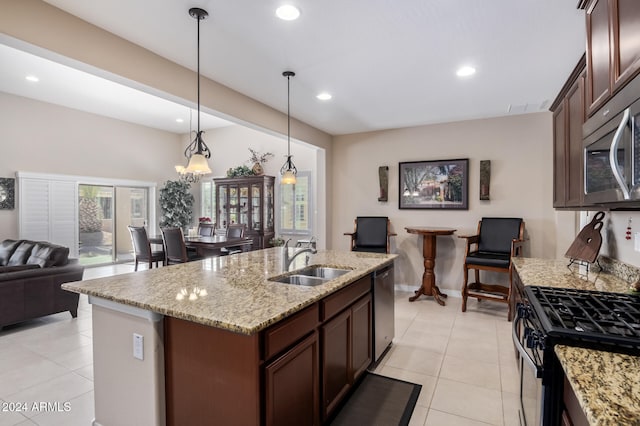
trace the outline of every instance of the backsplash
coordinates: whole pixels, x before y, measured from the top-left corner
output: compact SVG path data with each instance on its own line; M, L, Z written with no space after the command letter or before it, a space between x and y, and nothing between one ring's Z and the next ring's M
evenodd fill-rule
M625 263L616 259L610 258L601 254L598 258L598 262L603 272L609 273L629 283L635 283L640 277L640 269L634 266Z

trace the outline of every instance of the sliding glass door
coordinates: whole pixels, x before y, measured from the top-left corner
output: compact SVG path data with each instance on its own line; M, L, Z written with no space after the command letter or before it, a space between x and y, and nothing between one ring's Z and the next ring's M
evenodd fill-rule
M136 187L79 184L78 190L79 199L78 206L79 241L79 253L80 263L84 265L106 264L116 262L128 261L133 259L133 250L130 236L127 225L146 226L148 219L148 189Z

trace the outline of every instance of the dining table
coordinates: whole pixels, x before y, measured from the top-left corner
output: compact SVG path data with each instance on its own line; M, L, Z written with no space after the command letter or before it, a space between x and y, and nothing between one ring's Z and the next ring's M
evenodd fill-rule
M253 243L253 239L249 237L237 238L228 238L224 235L215 235L213 236L185 236L184 238L186 247L194 249L199 256L205 257L218 254L222 248L237 247L241 247L242 251L249 251ZM162 235L149 236L149 242L152 244L163 244Z
M436 246L437 236L444 236L451 235L457 230L452 228L424 226L411 226L405 228L408 233L423 236L423 246L424 272L422 278L422 282L418 290L416 290L414 295L408 299L412 302L416 300L422 295L433 296L438 304L444 306L445 302L441 298L447 298L446 294L441 292L436 284L435 269Z

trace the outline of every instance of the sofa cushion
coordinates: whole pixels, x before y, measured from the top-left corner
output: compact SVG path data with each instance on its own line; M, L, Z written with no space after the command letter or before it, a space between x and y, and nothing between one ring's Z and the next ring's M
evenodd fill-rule
M33 249L35 252L36 247L40 246L42 250L49 247L50 251L44 267L57 266L63 266L68 263L69 249L68 247L61 246L46 242L37 242L37 246ZM26 263L38 263L29 261ZM33 251L32 254L33 257Z
M7 266L8 262L15 250L19 246L20 241L8 239L0 243L0 266Z
M48 267L52 265L53 261L51 258L54 248L47 244L36 243L33 247L30 255L26 262L28 264L36 264L42 267Z
M34 269L39 269L40 267L39 265L35 264L26 264L26 265L4 266L0 266L0 273L18 272L19 271Z
M22 241L15 250L9 259L7 266L21 265L26 264L35 243L30 241Z

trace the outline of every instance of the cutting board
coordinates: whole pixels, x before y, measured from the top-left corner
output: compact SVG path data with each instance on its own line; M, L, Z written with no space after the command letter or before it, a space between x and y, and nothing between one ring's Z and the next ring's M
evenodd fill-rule
M590 223L583 228L576 237L574 241L570 246L565 254L565 257L575 260L585 261L590 263L594 263L599 253L602 243L602 237L600 232L603 226L604 212L601 211L596 213Z

